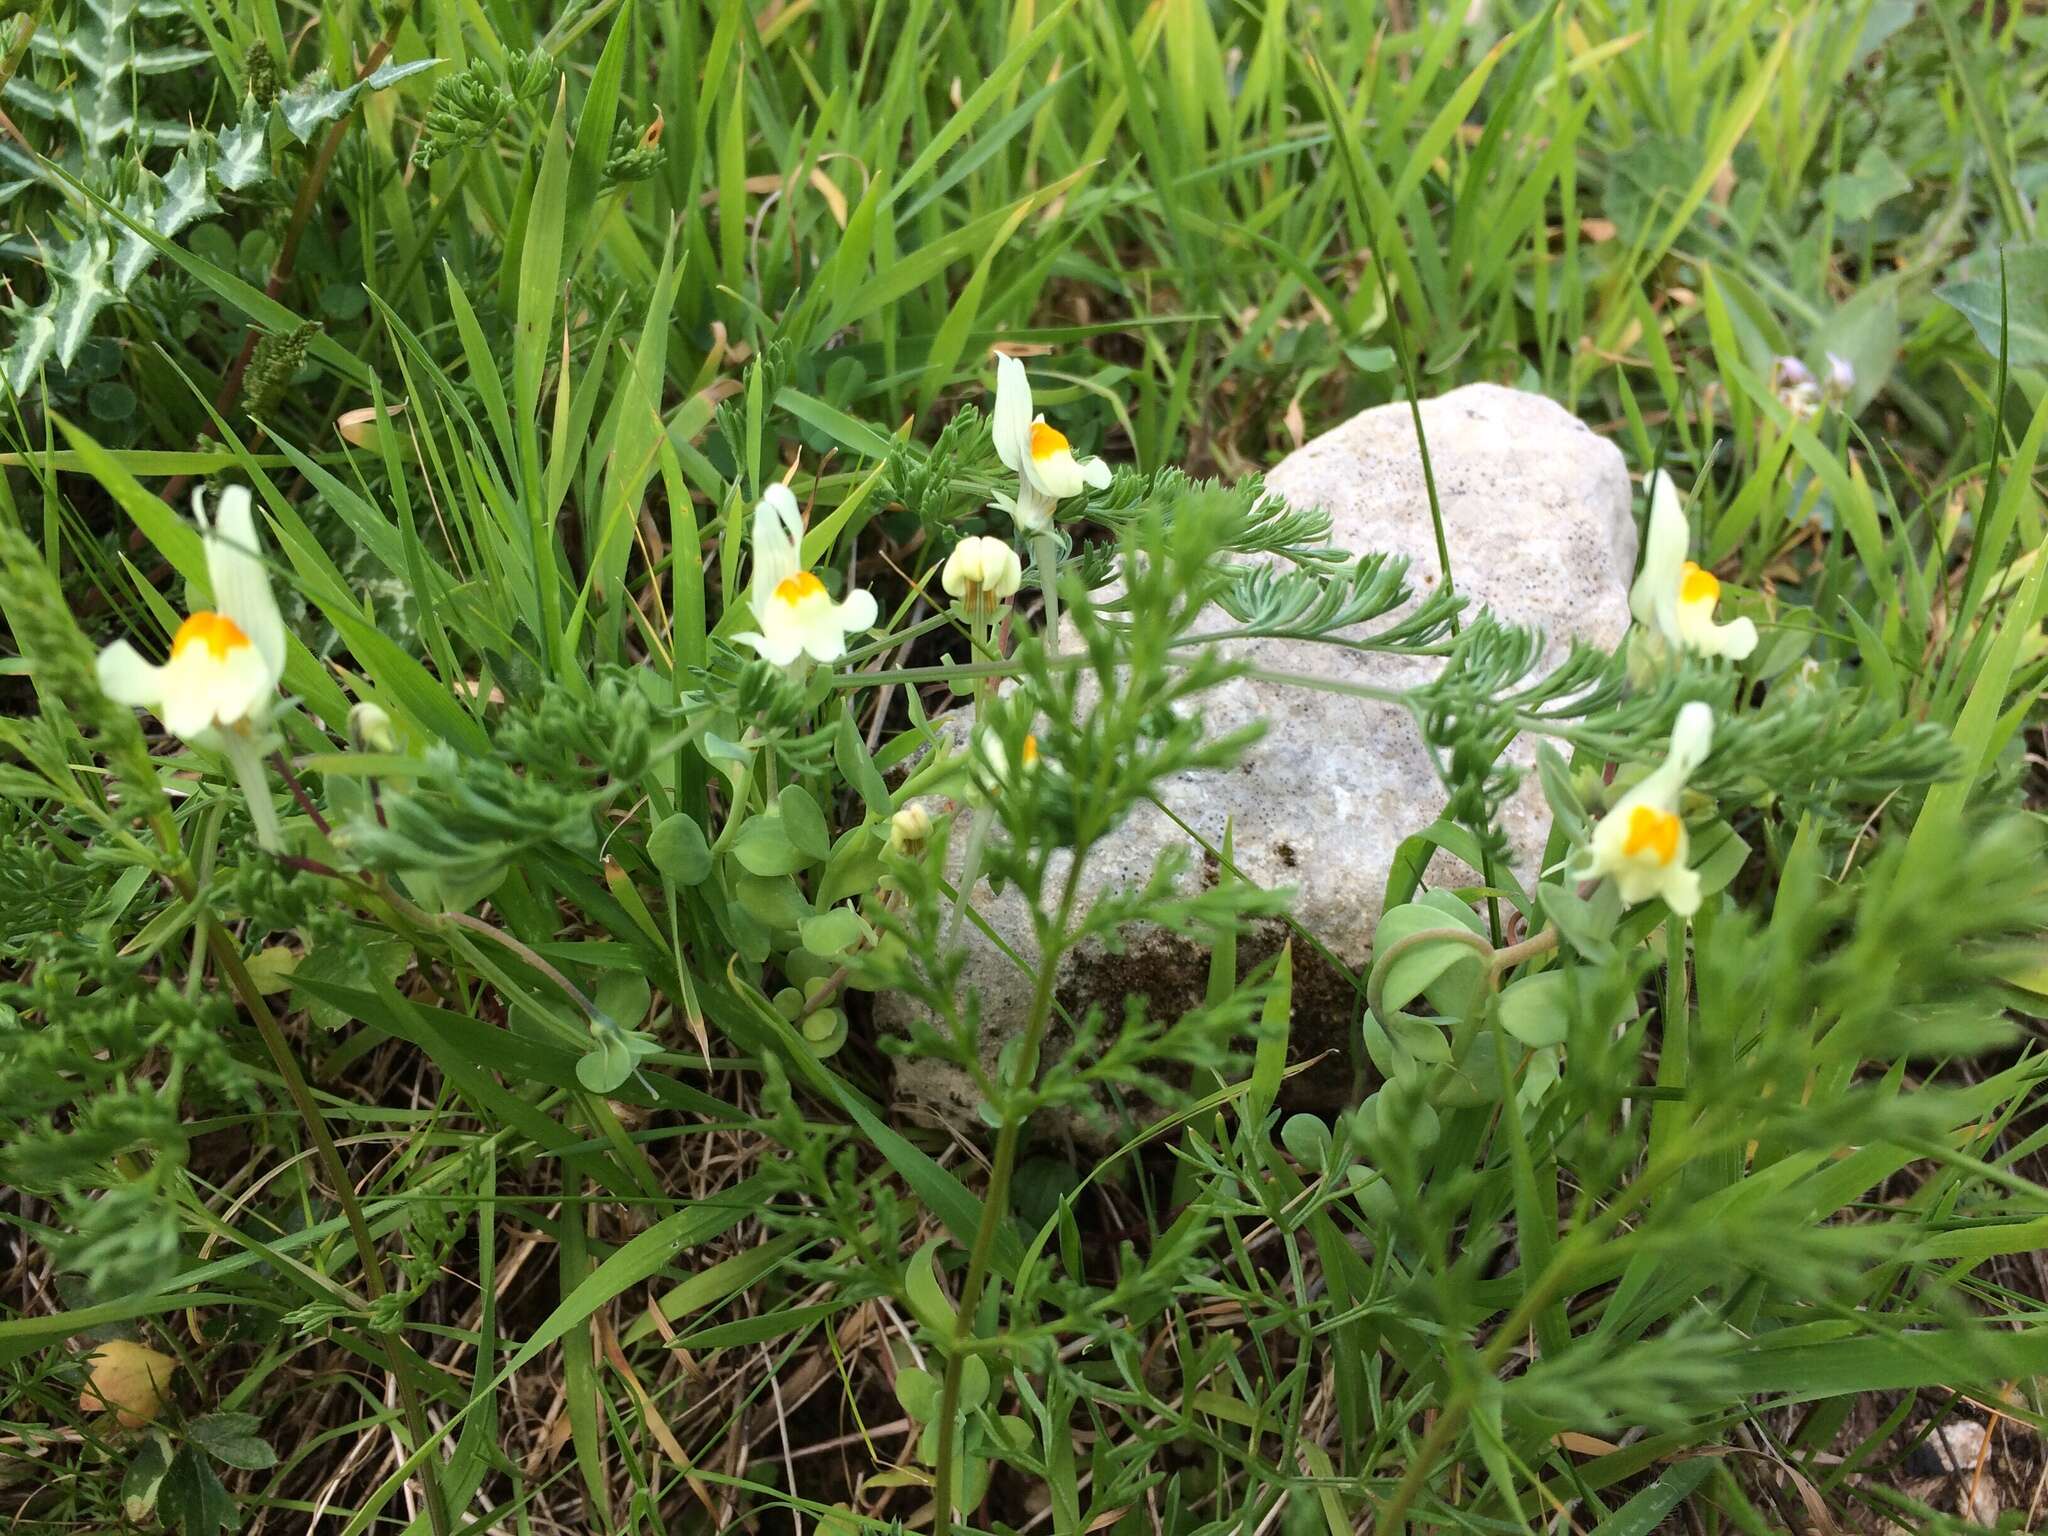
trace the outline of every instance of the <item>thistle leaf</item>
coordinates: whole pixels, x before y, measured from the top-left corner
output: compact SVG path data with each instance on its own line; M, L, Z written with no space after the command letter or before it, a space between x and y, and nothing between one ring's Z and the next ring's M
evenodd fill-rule
M48 359L54 347L56 331L54 320L46 307L17 313L15 340L5 359L6 382L10 393L16 395L23 393Z
M268 134L269 114L251 97L244 100L241 122L219 134L217 140L219 155L212 168L213 177L228 191L241 191L269 177Z
M276 105L286 127L300 143L307 143L317 129L344 116L362 94L387 88L417 73L434 67L441 62L437 57L401 64L388 62L362 79L338 91L315 84L305 85L281 97Z
M131 55L128 67L134 74L156 74L173 73L211 62L213 55L207 49L166 47L138 52Z
M71 244L50 270L54 291L55 349L59 362L68 367L91 332L99 313L120 296L111 281L111 243L105 234L94 230Z
M8 101L37 117L47 120L60 120L64 115L64 103L57 95L44 89L19 75L8 80L0 93Z
M159 234L170 238L198 219L218 214L221 210L209 187L207 162L204 154L183 149L160 184L164 196L149 221Z

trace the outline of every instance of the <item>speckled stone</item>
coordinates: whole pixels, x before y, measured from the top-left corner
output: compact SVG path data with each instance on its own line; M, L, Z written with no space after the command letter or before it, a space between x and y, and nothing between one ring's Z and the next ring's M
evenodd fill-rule
M1161 798L1212 846L1231 824L1238 867L1258 885L1294 888L1296 919L1348 967L1364 963L1397 846L1440 816L1445 795L1413 722L1402 709L1311 688L1239 679L1205 696L1206 723L1218 733L1261 719L1268 730L1233 772L1186 774L1161 785ZM1619 450L1544 396L1474 384L1420 406L1458 591L1508 622L1542 628L1553 665L1575 637L1610 649L1624 636L1636 545L1630 482ZM1267 486L1297 506L1319 506L1332 517L1331 543L1356 553L1378 550L1409 558L1411 586L1425 593L1439 580L1436 546L1412 416L1406 402L1371 408L1287 456L1267 474ZM1082 950L1064 964L1059 995L1072 1010L1101 1002L1115 1017L1127 992L1144 992L1157 1012L1178 1012L1201 998L1208 955L1168 935L1135 933L1124 954ZM1338 1050L1330 1068L1307 1074L1325 1101L1348 1092L1356 996L1336 970L1298 952L1293 1054ZM1235 653L1262 669L1399 687L1425 679L1433 662L1381 658L1312 643L1261 641L1234 646ZM1159 810L1143 806L1091 855L1081 896L1144 879L1158 852L1186 835ZM962 984L981 991L986 1061L1022 1023L1031 978L978 934ZM975 1092L960 1072L925 1062L904 1062L898 1069L898 1096L964 1125L974 1125ZM1532 774L1504 810L1517 874L1532 877L1548 831L1548 814ZM1012 948L1031 953L1029 920L1014 892L995 898L984 884L976 893L976 907ZM1247 966L1272 953L1281 938L1277 927L1241 946ZM879 999L883 1026L901 1018L901 1000ZM1516 761L1533 763L1532 743L1509 749Z

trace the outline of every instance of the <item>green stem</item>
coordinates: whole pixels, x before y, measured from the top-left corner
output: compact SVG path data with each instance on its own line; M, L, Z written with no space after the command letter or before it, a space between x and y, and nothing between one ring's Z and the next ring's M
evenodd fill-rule
M1044 647L1048 657L1057 656L1059 649L1059 602L1057 588L1057 546L1056 537L1049 528L1034 537L1033 557L1044 601Z
M373 1303L389 1294L382 1259L346 1171L307 1082L277 1022L227 932L211 919L206 920L208 945L235 993L258 1025L259 1032L314 1145L316 1156L340 1204L362 1267L366 1292ZM380 1338L394 1379L408 1433L416 1449L428 1445L431 1433L404 1348L395 1334ZM420 1482L434 1536L448 1536L450 1525L436 1471L423 1465Z
M1051 933L1055 938L1042 955L1023 1044L1013 1060L1008 1080L1003 1086L1002 1120L982 1212L963 1278L939 1404L934 1536L951 1536L953 1521L952 1501L960 1393L965 1359L1007 1201L1025 1123L1015 1106L1036 1074L1041 1043L1051 1014L1056 974L1083 861L1078 855L1070 866Z
M946 942L949 946L956 942L973 889L978 880L990 824L995 819L992 806L984 805L976 809L971 825L956 894L954 909L948 924Z
M282 849L281 827L271 797L262 750L251 736L232 728L223 733L223 752L228 760L247 803L259 848L267 852L278 852Z

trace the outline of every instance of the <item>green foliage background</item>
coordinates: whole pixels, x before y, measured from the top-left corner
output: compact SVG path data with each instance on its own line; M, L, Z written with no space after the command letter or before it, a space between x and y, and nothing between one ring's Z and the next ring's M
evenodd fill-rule
M720 1530L744 1521L1082 1531L1650 1529L1682 1504L1705 1530L1944 1522L1903 1473L1907 1450L1960 1401L2041 1427L2039 996L2044 886L2038 827L2048 249L2038 245L2044 18L1935 0L1633 0L1366 7L1190 0L322 4L77 0L7 20L8 414L1 535L0 1176L10 1188L0 1501L24 1529L322 1519L336 1529ZM1690 489L1696 548L1766 635L1740 672L1692 667L1649 687L1591 653L1541 680L1530 640L1440 597L1404 626L1405 571L1329 551L1313 510L1258 509L1255 472L1355 409L1483 379L1544 392ZM1173 870L1087 910L1059 898L1063 871L1164 775L1228 756L1175 714L1232 672L1190 629L1211 600L1248 629L1444 660L1410 704L1443 765L1445 814L1396 870L1352 1056L1370 1097L1320 1120L1279 1111L1295 950L1239 973L1237 941L1286 906L1230 874L1191 899ZM1065 1045L983 1066L953 935L944 825L920 854L888 850L888 816L920 792L966 794L927 723L974 676L1016 680L983 719L1011 750L1044 712L1047 771L998 801L986 868L1044 898L1033 977L1080 942L1163 922L1212 948L1204 1002L1184 1015L1065 1018ZM94 645L165 638L204 586L185 496L205 481L253 485L294 633L275 797L293 855L263 856L229 777L97 693ZM1691 811L1711 898L1691 924L1563 887L1424 890L1426 854L1493 846L1499 733L1540 731L1562 855L1691 697L1725 721ZM982 417L996 342L1028 348L1038 405L1123 472L1064 523L1059 566L1080 649L1053 657L1018 623L1008 649L946 609L935 573L1004 484ZM739 651L747 514L785 473L810 513L806 556L881 595L884 623L840 671L790 679ZM77 1406L95 1344L134 1337L179 1361L167 1412L132 1434ZM891 1051L981 1072L990 1147L891 1115ZM1031 1140L1032 1119L1144 1098L1169 1114L1108 1158ZM1852 366L1848 394L1811 419L1787 408L1774 360ZM924 999L931 1026L879 1041L865 999L886 984ZM367 408L382 430L351 447L335 420Z

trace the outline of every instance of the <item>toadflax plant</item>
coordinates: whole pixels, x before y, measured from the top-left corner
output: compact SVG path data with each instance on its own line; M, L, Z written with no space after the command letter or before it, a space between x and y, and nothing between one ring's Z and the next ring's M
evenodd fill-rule
M2028 63L1979 69L2020 11L1818 7L1703 39L1705 6L1637 35L1598 7L1419 8L1402 34L1299 7L736 5L180 9L102 0L17 27L12 119L35 150L17 198L16 430L0 479L0 1177L6 1200L5 1428L0 1513L25 1529L321 1524L339 1530L989 1531L1114 1536L1817 1525L1833 1505L1918 1530L1938 1523L1886 1464L1935 1409L2038 1420L2048 1337L2022 1262L2040 1242L2039 1053L2011 1019L2042 996L2037 472L2048 415L1984 363L1985 273L1931 290L1969 230L2027 227ZM1461 547L1419 571L1268 492L1256 466L1419 379L1543 388L1647 470L1626 643L1566 651L1469 603ZM1428 750L1363 963L1347 966L1240 866L1231 831L1126 865L1132 820L1170 817L1188 775L1240 774L1256 731L1215 727L1247 682L1347 692ZM81 425L69 391L104 366L138 383L122 443ZM1888 95L1955 74L1955 112L1889 114ZM961 1086L954 1116L934 1122L902 1090L933 1068ZM1825 391L1769 357L1856 354ZM1901 27L1926 33L1900 66L1860 62ZM1367 664L1276 671L1311 644Z
M1815 969L1797 1037L1700 1017L1674 964L1651 1011L1637 1004L1647 968L1697 937L1703 969L1756 932L1725 903L1750 854L1734 820L1759 803L1831 807L1921 787L1951 766L1946 740L1816 685L1743 709L1734 662L1666 648L1654 674L1583 648L1543 675L1538 638L1411 588L1400 562L1328 549L1325 520L1263 492L1127 470L1054 505L1042 573L1065 586L1069 643L1056 649L1026 606L1019 553L978 519L999 457L972 415L928 450L900 450L848 489L792 467L750 496L740 475L716 497L717 553L678 572L636 664L595 664L561 637L547 669L527 652L535 614L577 611L563 567L481 516L466 531L515 577L499 621L422 633L452 688L325 589L290 506L266 496L263 518L365 670L353 705L292 661L250 492L228 487L200 544L211 594L177 625L161 667L119 642L92 667L31 545L11 533L9 617L31 648L42 713L14 730L14 803L46 818L58 862L113 871L111 904L55 879L51 899L79 902L99 940L27 951L37 982L10 995L10 1026L45 1090L18 1097L17 1163L73 1224L55 1250L100 1296L172 1296L189 1259L167 1209L190 1179L175 1128L187 1102L247 1102L266 1058L295 1103L361 1270L361 1308L314 1293L284 1309L302 1342L335 1332L389 1356L426 1509L447 1505L423 1404L441 1389L410 1347L408 1316L461 1227L423 1225L389 1262L279 1020L297 1008L316 1032L356 1023L426 1053L465 1107L525 1147L584 1145L565 1178L640 1199L662 1181L629 1124L713 1104L695 1084L724 1050L758 1076L763 1230L845 1305L884 1300L915 1323L894 1389L919 1434L904 1473L933 1489L943 1527L1005 1479L1069 1482L1079 1427L1120 1448L1095 1470L1105 1497L1134 1497L1154 1475L1145 1445L1158 1401L1128 1323L1184 1307L1195 1254L1232 1251L1252 1217L1320 1254L1328 1290L1267 1299L1263 1327L1342 1343L1334 1380L1347 1464L1366 1466L1408 1437L1406 1403L1441 1405L1389 1507L1411 1505L1469 1424L1489 1464L1549 1425L1710 1416L1733 1400L1735 1322L1659 1307L1669 1262L1632 1222L1680 1189L1742 1191L1724 1159L1750 1141L1790 1158L1812 1138L1781 1119L1801 1072L1841 1082L1840 1123L1902 1143L1943 1116L1933 1095L1904 1110L1838 1074L1898 1038L1850 969ZM1356 1107L1329 1121L1280 1114L1296 950L1242 971L1236 949L1252 924L1285 919L1287 897L1170 853L1130 884L1082 902L1080 874L1127 814L1178 773L1228 770L1253 734L1209 734L1202 700L1240 672L1227 641L1275 636L1439 663L1412 686L1341 685L1408 708L1440 766L1447 807L1436 841L1496 870L1487 911L1403 861L1359 995ZM1112 1102L1181 1133L1180 1213L1151 1249L1104 1271L1077 1231L1074 1189L1027 1219L1019 1205L1032 1132L1056 1117L1103 1128ZM916 1005L887 1052L951 1064L972 1082L994 1142L978 1198L887 1125L849 1051L880 988ZM1068 953L1164 928L1216 957L1197 1006L1070 1009L1055 984ZM991 1050L963 961L982 882L1018 891L1031 914L1030 948L1010 956L1030 997L1024 1031ZM1556 858L1532 888L1500 864L1499 809L1518 778L1499 744L1529 733L1622 771L1611 785L1544 748ZM82 721L132 743L121 701L145 704L192 744L174 811L132 746L106 789L79 782L58 743ZM866 586L851 533L884 474L927 541L910 592L885 606ZM1502 1252L1520 1242L1510 1305L1551 1344L1541 1371L1502 1387L1503 1331L1466 1339ZM1956 917L1944 960L1898 970L1888 997L1905 1010L1934 995L1934 970L1981 978L2018 916L1983 929ZM1870 931L1922 919L1884 860L1830 898ZM1642 1113L1627 1065L1664 1019L1647 1162L1621 1154L1612 1126ZM1561 1308L1571 1288L1620 1271L1638 1276L1626 1312L1590 1331ZM858 1154L872 1142L938 1225L916 1244ZM1977 1049L1994 1036L1967 1009L1916 1048ZM1971 855L1987 879L2017 879L2009 832ZM1061 520L1097 519L1112 539L1061 557ZM1796 1293L1821 1261L1779 1250L1768 1265ZM1385 1397L1358 1373L1381 1347L1404 1384ZM190 953L189 984L166 993L149 957ZM730 437L748 443L773 419L755 388ZM1823 925L1771 937L1808 965ZM1575 1206L1538 1182L1538 1166L1572 1171ZM927 717L915 689L963 700L951 721ZM1669 1052L1696 1027L1705 1054L1682 1075ZM234 1008L255 1023L261 1056L235 1046ZM428 589L456 590L416 542ZM1781 1223L1777 1193L1745 1219Z

